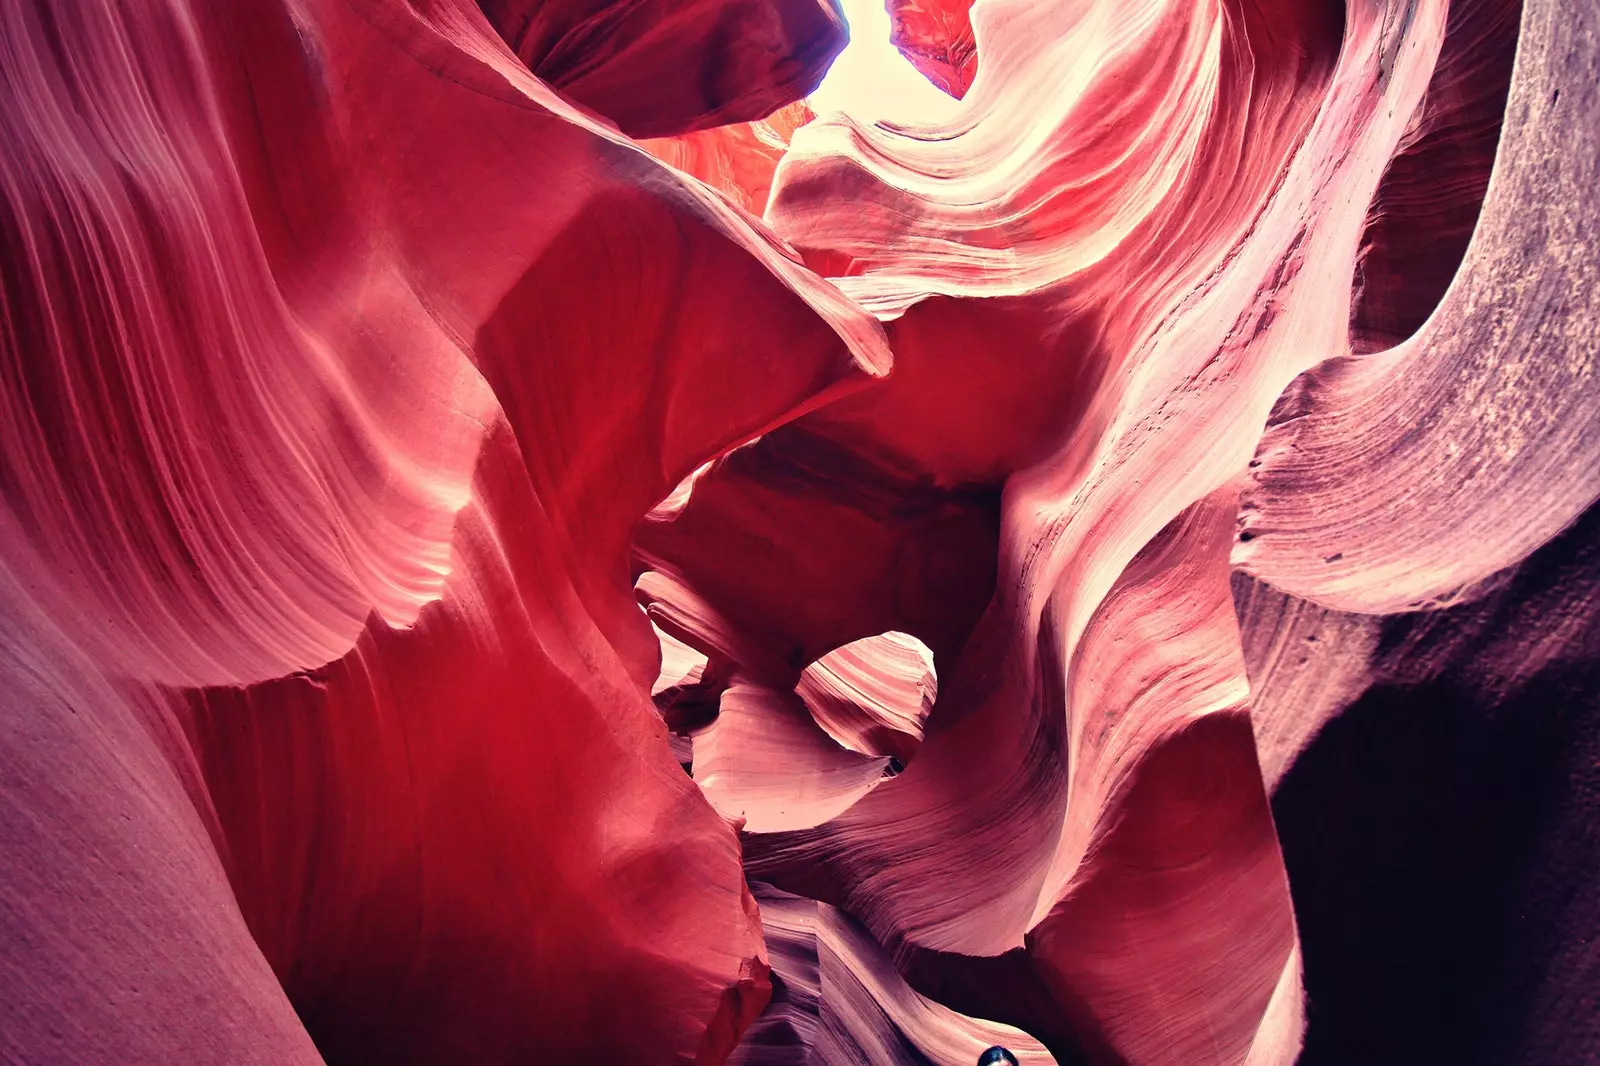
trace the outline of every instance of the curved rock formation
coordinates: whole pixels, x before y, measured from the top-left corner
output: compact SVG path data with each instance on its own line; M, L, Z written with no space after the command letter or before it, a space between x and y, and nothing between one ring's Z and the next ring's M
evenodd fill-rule
M601 4L450 0L290 0L246 5L68 0L0 9L0 1059L26 1063L977 1063L1219 1064L1422 1060L1430 1051L1392 1004L1367 1009L1342 907L1370 922L1398 979L1378 984L1436 1029L1471 1010L1451 1061L1576 1062L1600 1051L1580 1009L1593 992L1593 750L1600 341L1600 14L1555 0L890 0L891 41L940 108L897 116L893 100L806 99L847 41L840 9L822 0L686 0ZM1488 948L1445 973L1410 957L1442 958L1468 923ZM1474 857L1437 793L1491 823ZM1451 927L1412 917L1459 880ZM1366 863L1411 882L1368 891Z
M888 368L879 328L731 206L655 160L535 78L471 5L322 4L228 9L174 2L145 11L86 2L5 10L4 91L4 463L6 872L5 1058L69 1061L311 1062L346 1061L723 1059L767 997L765 952L734 836L673 762L645 694L658 652L627 579L631 524L704 461ZM749 343L770 328L783 340L762 356Z

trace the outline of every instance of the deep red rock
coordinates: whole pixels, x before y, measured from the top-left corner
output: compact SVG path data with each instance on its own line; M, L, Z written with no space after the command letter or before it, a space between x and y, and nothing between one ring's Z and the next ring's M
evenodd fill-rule
M722 1060L769 993L759 918L740 875L738 841L673 762L643 687L656 672L656 642L633 602L627 562L631 526L683 476L708 459L887 367L878 327L729 206L572 107L524 69L473 6L160 7L142 13L74 4L7 14L5 153L5 605L8 639L5 821L8 946L3 972L7 1054L84 1061L315 1062L311 1038L330 1060ZM772 328L781 348L753 354L749 340Z
M0 1058L10 1063L969 1063L996 1044L1026 1063L1245 1064L1427 1058L1428 1041L1378 1031L1406 1011L1368 1004L1341 905L1371 922L1395 974L1463 944L1460 973L1524 984L1471 993L1452 972L1374 982L1387 995L1470 1004L1475 1034L1436 1046L1507 1062L1584 1061L1590 804L1584 758L1594 679L1593 505L1599 494L1596 13L1552 0L1321 4L1296 0L891 2L894 46L954 102L943 126L897 121L884 100L814 115L804 101L846 40L839 10L819 0L654 0L644 3L297 0L244 5L69 0L0 11ZM1457 806L1490 826L1468 863ZM1363 863L1413 881L1368 893ZM1542 965L1576 991L1529 993ZM1322 824L1325 809L1349 810L1360 832Z
M888 0L891 22L891 41L921 73L937 86L957 99L964 97L976 74L978 58L969 15L971 3L960 0Z

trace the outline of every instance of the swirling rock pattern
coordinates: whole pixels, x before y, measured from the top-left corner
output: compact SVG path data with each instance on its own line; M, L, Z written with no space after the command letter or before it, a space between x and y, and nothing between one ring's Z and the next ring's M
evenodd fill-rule
M805 104L848 34L837 6L817 0L654 0L644 3L429 0L60 0L0 4L0 1054L5 1063L974 1063L997 1047L1020 1063L1581 1062L1600 1055L1596 1029L1596 566L1600 457L1600 13L1556 0L890 0L892 43L952 101L938 127Z

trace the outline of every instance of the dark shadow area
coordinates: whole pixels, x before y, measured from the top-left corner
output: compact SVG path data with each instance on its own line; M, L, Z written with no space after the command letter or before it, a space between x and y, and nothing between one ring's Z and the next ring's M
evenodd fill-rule
M1600 1052L1600 938L1600 703L1593 666L1549 673L1499 708L1485 709L1451 683L1374 691L1330 725L1287 775L1274 804L1302 937L1309 1011L1304 1065L1431 1062L1501 1066L1592 1062Z
M1450 5L1445 40L1419 116L1387 170L1372 203L1356 273L1350 337L1358 354L1391 348L1414 334L1438 306L1463 260L1482 207L1498 147L1518 39L1522 0L1455 0Z
M1022 947L994 957L975 957L911 947L902 951L896 963L914 990L960 1013L1016 1026L1043 1043L1061 1066L1088 1066L1090 1061L1071 1032L1064 1016L1037 972L1037 966Z
M1302 938L1309 1012L1303 1065L1446 1063L1462 1066L1539 1066L1600 1062L1600 644L1600 510L1594 509L1533 557L1490 597L1451 610L1399 617L1386 625L1376 666L1383 681L1325 728L1284 778L1273 804Z

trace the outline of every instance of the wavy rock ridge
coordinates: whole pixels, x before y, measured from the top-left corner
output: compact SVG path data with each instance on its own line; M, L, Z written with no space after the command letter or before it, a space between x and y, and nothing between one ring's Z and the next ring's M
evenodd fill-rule
M604 2L63 0L0 7L0 1061L24 1063L974 1063L992 1046L1025 1063L1242 1064L1372 1061L1586 1061L1600 1043L1581 1006L1594 989L1594 723L1600 722L1594 504L1599 494L1600 14L1553 0L997 0L887 4L895 47L953 101L938 127L806 105L849 33L838 8L815 0ZM1453 999L1450 973L1422 971L1405 987L1443 989L1382 1031L1338 922L1351 913L1435 959L1470 925L1501 946L1467 967L1491 993ZM1427 795L1454 794L1450 767L1497 767L1475 738L1503 737L1510 786L1472 863ZM1391 896L1426 911L1420 886L1474 880L1433 940L1325 871L1369 864L1406 881ZM1341 836L1318 812L1364 813L1359 757L1401 814ZM1405 1030L1449 1025L1469 1001L1473 1039L1429 1045ZM1406 866L1384 849L1406 825L1438 842ZM1414 774L1380 761L1413 748L1442 762Z

